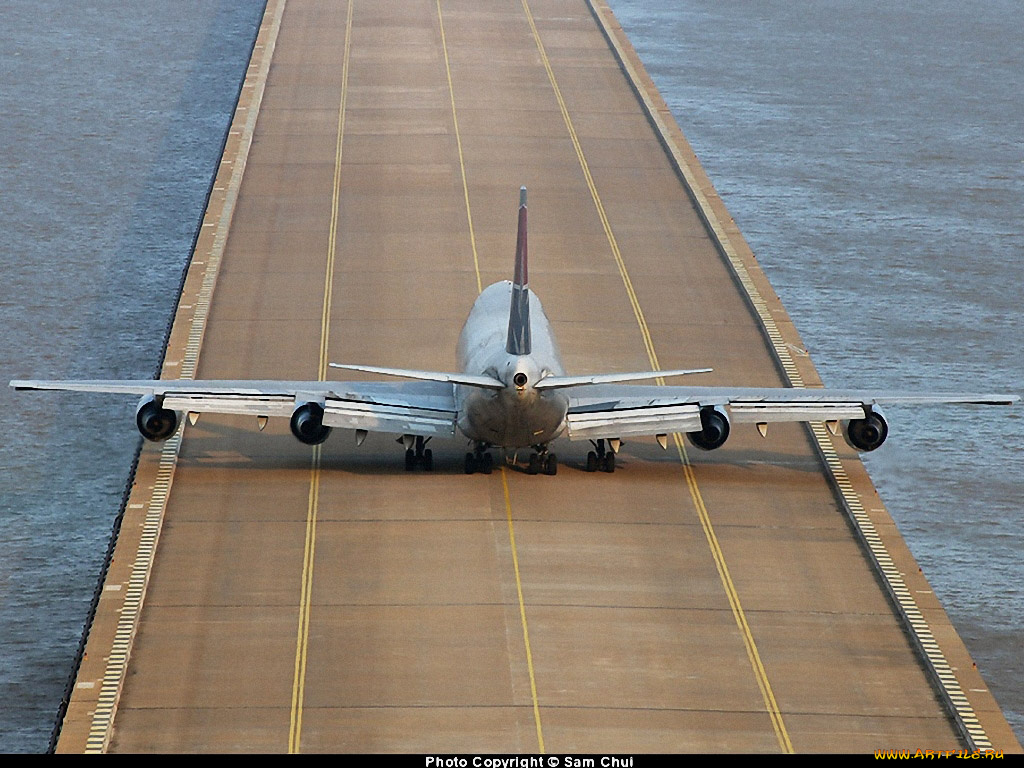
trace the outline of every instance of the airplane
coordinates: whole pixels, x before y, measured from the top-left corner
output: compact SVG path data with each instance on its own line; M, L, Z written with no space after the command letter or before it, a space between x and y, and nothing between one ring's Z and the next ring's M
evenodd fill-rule
M886 439L889 427L879 406L892 403L1010 405L1020 397L995 394L909 394L856 390L635 385L630 382L711 372L710 368L573 375L565 373L552 330L538 297L529 289L526 187L520 189L514 278L487 286L475 301L459 337L457 351L460 372L453 373L331 363L334 368L403 378L407 381L84 380L78 381L13 380L9 385L16 390L54 390L117 393L142 396L136 411L136 426L147 441L165 441L176 433L184 412L193 424L201 413L244 414L255 416L261 432L270 417L289 417L291 433L305 445L323 444L334 428L352 429L360 446L370 431L397 434L405 449L405 470L433 469L432 449L425 447L433 437L454 437L458 430L469 442L464 471L490 473L494 463L489 449L530 449L527 473L556 475L559 460L549 447L560 436L592 442L585 470L613 472L623 437L654 436L664 450L669 433L682 432L700 450L714 450L726 443L734 424L754 423L763 438L771 422L823 422L858 451L875 451Z

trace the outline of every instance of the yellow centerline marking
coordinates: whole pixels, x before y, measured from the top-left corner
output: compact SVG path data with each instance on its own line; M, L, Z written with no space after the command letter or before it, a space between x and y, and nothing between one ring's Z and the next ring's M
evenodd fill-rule
M507 479L507 470L502 466L501 473L511 549L522 629L533 704L533 710L538 741L539 751L542 755L545 751L532 655L525 609L513 522L510 495Z
M301 749L301 737L315 553L315 548L321 468L321 446L317 445L312 449L310 484L307 513L292 696L288 749L289 753L299 753ZM318 381L325 381L328 368L329 329L336 253L341 177L342 151L346 109L353 10L353 0L348 0L342 71L342 85L338 116L335 165L333 181L332 206L327 253L321 324L321 338L318 366Z
M519 609L519 613L523 635L531 692L532 704L538 743L538 752L545 752L537 689L519 566L512 514L511 502L506 470L503 466L501 471L507 521ZM465 167L457 116L450 64L440 0L436 0L437 12L455 133L474 265L478 292L482 292L482 284Z
M780 711L728 569L696 480L695 474L680 436L677 432L674 436L687 484L736 622L741 634L751 666L781 749L786 752L794 751ZM592 176L578 137L559 87L527 0L521 0L532 34L575 150L578 160L617 265L642 335L652 370L661 370L650 331ZM659 376L656 381L663 386L665 380Z
M311 474L306 524L299 619L296 648L289 737L289 753L298 753L300 749L309 627L313 569L315 549L319 489L321 446L317 445L313 447Z

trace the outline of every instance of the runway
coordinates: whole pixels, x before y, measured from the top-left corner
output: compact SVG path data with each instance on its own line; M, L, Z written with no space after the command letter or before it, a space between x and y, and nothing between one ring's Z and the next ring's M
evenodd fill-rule
M146 448L58 750L62 751L430 751L434 752L859 751L893 747L951 749L969 739L1011 751L1020 749L854 456L840 441L793 426L736 432L722 451L697 455L681 443L629 442L613 475L583 473L586 445L562 443L558 477L528 477L512 465L490 476L462 474L462 442L436 444L434 473L406 473L391 437L372 435L360 449L346 433L311 451L273 421L261 435L250 420L206 417L164 446ZM707 384L820 386L802 349L797 333L625 41L618 42L634 92L601 29L618 41L613 19L581 2L402 2L270 2L169 343L164 378L326 378L328 361L442 370L454 368L455 338L477 292L511 273L518 186L530 187L532 286L545 303L570 373L713 365ZM903 589L928 632L906 630Z

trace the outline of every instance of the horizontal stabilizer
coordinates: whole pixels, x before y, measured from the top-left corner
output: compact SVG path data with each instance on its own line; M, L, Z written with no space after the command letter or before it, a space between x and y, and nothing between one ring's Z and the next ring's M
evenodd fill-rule
M703 368L701 369L685 369L662 371L599 374L576 376L549 376L542 379L535 385L535 389L550 389L598 384L615 383L649 379L711 372L712 368Z
M451 373L403 369L358 365L330 363L331 367L341 369L423 380L453 383L482 388L499 390L505 388L504 383L491 376L462 373Z

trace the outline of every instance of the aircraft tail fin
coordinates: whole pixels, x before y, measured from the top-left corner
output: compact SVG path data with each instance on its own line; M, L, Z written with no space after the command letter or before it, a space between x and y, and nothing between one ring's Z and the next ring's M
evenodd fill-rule
M520 188L520 200L518 216L518 227L515 266L506 349L509 354L520 355L527 355L531 353L531 347L527 253L527 191L525 186Z

